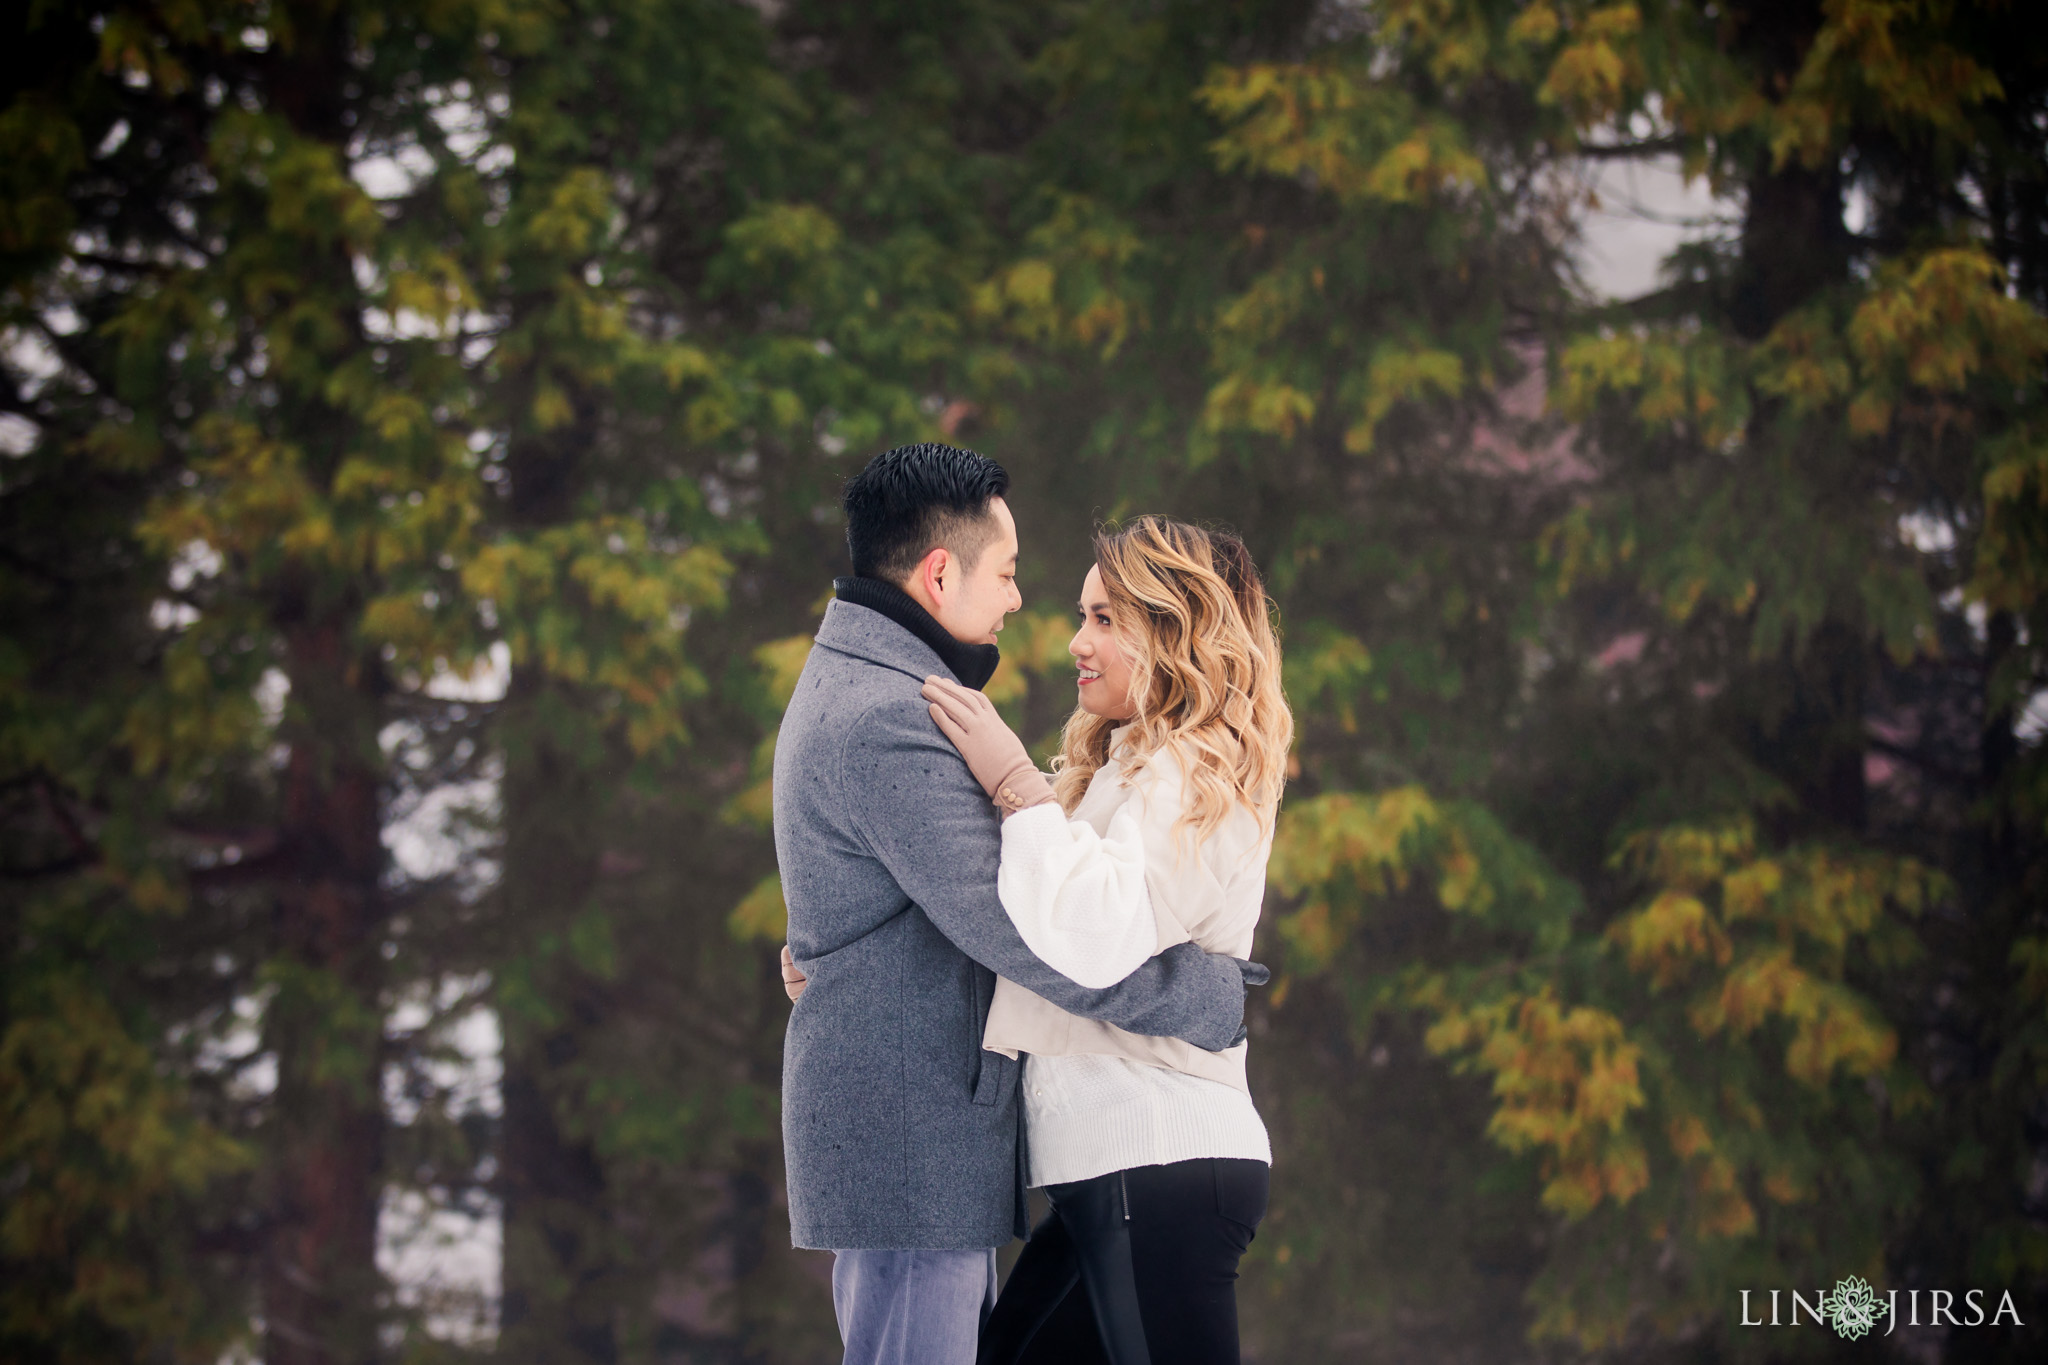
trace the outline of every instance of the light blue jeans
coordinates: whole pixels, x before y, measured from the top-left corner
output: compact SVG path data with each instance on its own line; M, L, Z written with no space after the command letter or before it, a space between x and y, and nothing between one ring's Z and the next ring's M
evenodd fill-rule
M845 1350L844 1365L974 1365L979 1333L997 1297L996 1252L988 1250L836 1250L832 1279L834 1309Z

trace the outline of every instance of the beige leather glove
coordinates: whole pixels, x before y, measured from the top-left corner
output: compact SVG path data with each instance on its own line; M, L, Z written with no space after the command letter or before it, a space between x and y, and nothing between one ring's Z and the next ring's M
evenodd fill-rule
M1054 799L1051 786L1031 761L1021 741L1009 730L986 695L933 675L926 679L922 690L936 724L961 753L974 776L995 803L1007 813Z

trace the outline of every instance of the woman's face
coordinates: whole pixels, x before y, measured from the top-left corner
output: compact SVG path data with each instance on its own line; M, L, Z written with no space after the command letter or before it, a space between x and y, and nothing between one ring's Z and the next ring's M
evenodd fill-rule
M1078 609L1081 624L1068 647L1079 668L1078 700L1082 710L1117 722L1132 719L1137 713L1136 703L1131 694L1131 672L1111 622L1109 601L1098 568L1091 567L1083 583Z

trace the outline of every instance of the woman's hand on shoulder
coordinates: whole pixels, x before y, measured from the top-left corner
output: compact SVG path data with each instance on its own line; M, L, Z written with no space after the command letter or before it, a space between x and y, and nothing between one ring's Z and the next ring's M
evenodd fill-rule
M937 676L926 678L922 691L935 724L966 760L970 770L989 797L1007 810L1020 809L1051 797L1050 789L1033 764L1021 740L1006 725L992 702L982 693Z

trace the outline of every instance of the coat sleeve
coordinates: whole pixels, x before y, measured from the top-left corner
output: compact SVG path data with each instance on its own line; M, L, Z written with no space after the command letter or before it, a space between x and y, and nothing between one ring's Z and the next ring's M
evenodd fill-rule
M880 700L849 726L841 742L836 783L856 831L911 901L968 957L1070 1012L1138 1034L1177 1037L1212 1052L1232 1046L1241 1031L1245 986L1238 960L1184 943L1157 955L1108 989L1088 989L1060 974L1030 950L1004 911L997 889L1001 839L998 815L954 747L939 733L921 697Z
M1026 945L1047 964L1081 985L1098 988L1116 984L1161 950L1194 938L1176 917L1183 910L1203 911L1207 903L1199 883L1207 879L1198 852L1172 848L1171 827L1179 807L1157 781L1142 783L1118 809L1102 835L1085 821L1066 819L1055 805L1047 804L1014 814L1001 825L1003 846L998 888L1004 908Z

